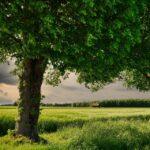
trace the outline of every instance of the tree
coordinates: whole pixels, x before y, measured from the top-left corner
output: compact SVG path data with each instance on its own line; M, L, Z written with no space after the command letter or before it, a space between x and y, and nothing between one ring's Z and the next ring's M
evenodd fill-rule
M137 0L86 0L21 0L0 0L0 48L1 60L5 61L8 57L15 58L17 67L16 72L19 78L19 88L20 96L18 109L19 111L19 118L16 124L16 135L22 135L28 137L35 142L39 140L37 125L39 114L39 109L41 97L41 87L44 77L44 73L48 70L47 77L47 81L51 84L57 85L61 75L64 76L66 72L75 72L78 76L78 81L86 85L86 87L91 88L95 90L101 87L105 84L113 81L126 66L126 59L130 53L134 44L140 43L141 37L141 21L140 17L147 7L147 0Z
M127 59L128 61L126 70L124 71L122 75L125 82L125 85L128 87L135 87L140 90L142 91L146 91L150 90L150 3L148 3L147 7L141 16L141 35L141 39L140 43L135 44L130 52L130 54Z

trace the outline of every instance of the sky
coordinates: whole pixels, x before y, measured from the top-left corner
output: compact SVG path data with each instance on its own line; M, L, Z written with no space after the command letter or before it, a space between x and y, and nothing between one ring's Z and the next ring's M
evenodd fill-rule
M76 82L76 77L72 72L69 77L69 79L67 79L61 83L58 87L53 87L49 85L48 85L44 82L42 86L42 93L46 96L44 100L41 102L46 103L68 103L72 102L91 101L99 100L118 99L125 99L132 98L137 99L135 98L142 99L150 99L150 92L139 92L138 90L134 89L128 89L124 87L121 81L118 81L114 83L107 85L102 89L101 89L97 92L92 93L89 89L87 89L82 85ZM12 103L18 99L19 95L17 86L18 82L16 78L11 74L9 73L13 70L14 66L13 62L9 62L11 63L0 64L0 104L8 104Z

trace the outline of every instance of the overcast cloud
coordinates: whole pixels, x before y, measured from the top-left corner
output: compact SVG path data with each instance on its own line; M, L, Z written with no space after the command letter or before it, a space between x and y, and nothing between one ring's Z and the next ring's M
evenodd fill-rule
M12 62L8 62L10 63L0 64L0 83L10 84L11 85L15 85L17 81L13 75L11 73L12 69L13 71L14 65Z
M42 92L46 97L43 101L43 102L48 103L57 103L86 101L100 100L107 99L118 99L137 98L143 99L148 98L150 98L150 92L145 92L145 93L137 91L136 89L127 89L123 87L122 82L118 82L110 84L106 86L102 89L97 92L93 93L91 92L82 85L79 85L76 81L76 76L72 73L68 79L64 81L57 87L52 87L44 83L42 87ZM11 103L17 99L18 99L18 96L17 81L14 76L13 76L9 73L14 67L13 63L8 64L1 64L0 67L0 104L9 103Z

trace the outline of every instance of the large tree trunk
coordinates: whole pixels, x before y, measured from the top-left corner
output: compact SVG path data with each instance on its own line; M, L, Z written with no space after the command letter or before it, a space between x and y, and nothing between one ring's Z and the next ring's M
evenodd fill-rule
M40 108L41 92L41 87L43 80L43 75L45 71L46 65L44 60L42 59L27 59L23 61L22 70L22 72L20 76L19 75L20 82L19 87L20 97L18 107L19 113L19 117L16 124L16 135L20 135L25 136L29 138L33 141L38 141L39 139L37 126L38 122Z

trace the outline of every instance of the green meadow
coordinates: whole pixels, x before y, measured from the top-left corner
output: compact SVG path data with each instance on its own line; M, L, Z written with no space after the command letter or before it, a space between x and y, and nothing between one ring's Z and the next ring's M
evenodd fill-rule
M41 138L44 138L43 142L36 144L23 137L13 138L12 134L15 127L15 121L17 118L17 108L13 107L1 106L0 109L0 150L9 150L13 149L17 150L21 149L26 150L69 150L100 150L98 149L109 150L113 149L122 150L127 150L125 149L134 150L150 150L150 108L75 108L67 107L69 108L61 107L42 107L38 126Z

